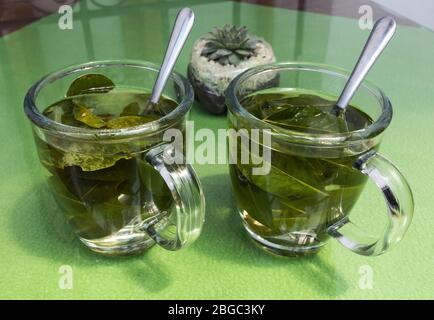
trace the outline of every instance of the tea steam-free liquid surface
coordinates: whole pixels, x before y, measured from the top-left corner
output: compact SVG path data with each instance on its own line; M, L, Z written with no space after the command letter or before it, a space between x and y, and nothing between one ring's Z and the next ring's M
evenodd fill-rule
M328 237L326 230L328 226L340 220L349 213L360 194L366 180L365 176L353 168L354 163L360 154L333 156L324 156L320 150L313 148L302 155L289 147L286 151L271 149L270 173L265 175L252 175L252 165L239 163L230 165L230 172L234 191L240 214L250 235L262 245L274 252L287 255L299 255L317 251ZM373 122L369 116L353 106L348 106L344 117L337 117L330 113L336 100L331 97L320 96L314 92L283 91L275 92L266 92L249 95L241 103L244 108L256 117L271 125L293 131L314 134L329 134L363 129Z

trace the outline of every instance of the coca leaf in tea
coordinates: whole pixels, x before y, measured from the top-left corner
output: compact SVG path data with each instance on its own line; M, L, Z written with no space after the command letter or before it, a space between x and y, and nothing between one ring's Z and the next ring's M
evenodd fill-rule
M144 137L140 143L146 147L138 152L129 150L128 146L118 148L115 153L107 154L101 149L93 149L92 145L87 146L76 143L70 143L64 148L58 148L36 136L40 159L51 175L49 181L59 206L67 215L68 220L80 237L87 240L98 239L102 241L111 237L134 232L134 226L142 220L159 212L170 211L173 205L172 195L158 172L144 160L144 154L158 142L154 139ZM89 74L80 77L73 81L64 99L56 102L46 108L43 114L54 121L70 126L88 129L119 129L139 126L159 119L174 110L178 106L175 101L162 97L158 105L145 115L142 114L148 104L150 93L124 88L117 88L111 80L100 74Z
M338 157L323 156L321 152L312 151L305 157L296 152L291 152L290 146L284 152L273 146L260 146L270 149L271 159L262 159L269 162L270 172L265 175L252 175L252 164L242 164L241 161L230 166L230 170L235 196L239 205L240 213L248 227L256 234L275 243L293 243L294 248L299 247L313 246L322 242L327 236L326 228L336 221L347 215L361 193L366 177L352 167L355 161L360 155L343 154ZM241 101L241 105L255 117L277 128L304 134L332 134L363 129L372 124L372 119L354 106L348 106L343 117L337 117L329 112L335 104L336 99L313 93L290 91L286 92L273 92L255 93ZM238 153L249 152L250 159L255 160L256 155L246 150L244 144L238 144ZM238 159L242 159L239 153Z

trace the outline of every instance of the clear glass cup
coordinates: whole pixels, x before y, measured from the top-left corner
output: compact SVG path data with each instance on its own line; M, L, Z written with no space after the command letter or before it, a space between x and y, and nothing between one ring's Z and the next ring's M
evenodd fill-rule
M255 175L253 169L243 164L238 155L230 166L230 173L238 210L248 233L255 242L265 249L281 255L298 256L317 252L331 236L353 252L363 255L379 255L400 241L412 220L414 203L411 190L404 177L392 163L377 152L382 135L392 119L392 107L390 101L382 91L367 81L362 83L351 103L373 119L372 124L363 129L335 134L327 133L309 133L278 127L257 118L247 111L242 104L243 98L264 90L291 89L324 93L328 96L338 97L349 75L344 71L327 65L304 63L279 63L252 68L241 74L233 80L227 90L226 98L229 126L237 132L244 128L248 134L253 129L260 129L264 135L249 135L247 146L260 145L262 153L269 150L271 169L266 175ZM363 189L368 177L376 184L382 193L387 206L388 221L379 237L372 236L369 230L363 230L351 222L349 215ZM230 141L239 155L242 144L234 140L240 136L232 135ZM252 163L253 155L250 149L249 159ZM268 145L264 142L267 135L270 139Z
M162 94L177 102L178 106L171 112L157 120L133 127L118 129L87 129L68 126L45 117L42 113L46 107L64 98L69 86L74 79L85 74L103 74L112 80L118 87L150 92L158 73L158 67L147 62L135 61L100 61L82 64L51 73L32 86L25 97L24 108L32 126L38 154L45 171L49 187L65 217L83 243L93 251L108 255L130 254L142 251L156 243L169 250L176 250L191 244L200 234L204 220L205 202L200 182L192 167L185 162L185 149L163 138L164 133L171 128L177 130L185 137L185 123L193 102L193 90L185 78L176 73L172 73Z

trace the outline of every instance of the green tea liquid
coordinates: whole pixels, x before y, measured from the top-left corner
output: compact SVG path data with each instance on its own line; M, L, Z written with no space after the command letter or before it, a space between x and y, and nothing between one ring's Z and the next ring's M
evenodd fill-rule
M277 246L292 246L293 250L315 248L328 237L326 231L327 227L347 215L359 196L366 180L365 176L351 167L360 154L334 157L323 155L320 149L313 149L302 155L288 147L285 151L275 148L271 149L271 172L267 175L252 175L252 166L239 163L230 165L230 172L234 191L240 213L250 233ZM353 106L348 106L345 113L345 118L339 118L329 113L337 99L312 92L290 91L263 91L249 96L241 102L244 108L256 117L275 127L298 133L320 134L330 134L363 129L373 122L369 116Z
M80 237L87 240L102 239L121 234L134 234L134 225L152 214L169 210L173 206L171 194L160 175L143 158L143 153L130 154L126 145L125 149L120 148L117 154L104 154L90 147L86 149L81 145L69 143L66 150L60 150L36 136L40 160L50 173L49 183L61 210L67 217L73 228ZM132 90L117 88L109 92L82 94L66 98L51 105L43 112L46 117L66 125L88 129L120 129L145 124L163 117L177 107L177 103L172 100L162 97L158 105L142 116L151 95ZM149 141L148 148L158 142ZM146 144L146 136L141 143Z

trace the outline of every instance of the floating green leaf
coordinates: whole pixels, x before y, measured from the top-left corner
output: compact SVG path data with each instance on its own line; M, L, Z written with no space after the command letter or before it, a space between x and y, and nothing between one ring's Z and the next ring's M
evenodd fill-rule
M329 111L336 105L334 101L325 99L318 96L306 94L301 94L293 96L286 96L283 94L270 93L272 94L261 94L248 97L242 102L247 110L257 117L272 125L295 131L310 133L340 133L366 126L366 123L353 123L346 118L351 117L360 121L360 117L354 116L355 111L349 107L343 116L337 117Z
M86 108L85 106L79 105L76 104L73 111L74 116L75 120L79 121L79 122L83 123L92 128L100 128L104 126L105 126L105 121L100 117L92 113L90 109Z
M138 103L139 102L132 102L126 106L120 114L120 116L135 116L139 115L140 111L140 107Z
M163 116L168 114L177 108L178 104L173 100L169 99L160 99L160 100L157 105L157 109L160 116Z
M152 115L148 115L144 116L124 116L117 118L115 118L111 120L106 123L106 127L112 129L116 129L132 127L144 124L158 119L159 117Z
M109 91L113 89L115 85L109 78L101 74L86 74L79 77L72 82L68 90L66 95L67 97L80 95L88 93L104 93Z

